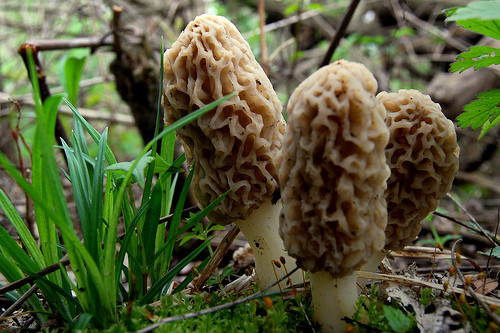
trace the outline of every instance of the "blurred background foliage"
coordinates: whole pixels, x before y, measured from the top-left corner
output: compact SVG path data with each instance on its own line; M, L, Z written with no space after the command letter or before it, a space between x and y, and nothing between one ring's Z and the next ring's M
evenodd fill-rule
M92 47L39 52L43 69L53 93L62 92L61 65L67 57L85 58L77 106L86 119L99 131L109 126L109 143L120 161L132 160L153 136L159 76L160 41L163 36L166 49L172 44L185 26L197 15L208 12L228 17L240 30L269 76L285 107L292 90L318 67L350 1L338 0L266 0L264 11L265 50L261 48L258 0L235 1L197 0L139 0L33 1L3 0L0 4L0 101L0 150L17 162L11 131L21 134L27 143L20 146L28 168L34 116L25 66L17 53L18 46L27 41L57 41L92 40ZM482 36L461 28L452 22L445 23L444 9L469 3L465 0L427 0L383 1L363 0L358 7L333 58L345 58L363 63L373 72L379 84L379 90L396 91L401 88L418 89L431 95L449 118L454 119L477 93L500 86L500 79L496 68L484 68L477 71L469 70L461 74L448 72L449 66L459 53L476 44L495 43L490 40L482 40ZM499 130L494 130L477 142L477 133L467 129L458 129L461 148L461 171L457 178L461 199L491 225L495 224L500 180L495 170L499 167L498 148ZM61 106L61 119L67 131L71 129L72 116L66 106ZM0 186L9 188L8 180L0 180ZM19 103L19 109L12 101Z

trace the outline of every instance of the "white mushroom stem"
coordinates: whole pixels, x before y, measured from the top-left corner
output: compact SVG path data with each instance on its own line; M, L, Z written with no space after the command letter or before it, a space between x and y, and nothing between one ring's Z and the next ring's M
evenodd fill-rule
M345 332L348 324L342 318L347 317L352 318L355 311L356 302L358 297L355 272L340 278L333 278L330 273L323 271L310 274L311 294L312 295L311 304L313 311L313 319L322 326L322 333L339 332Z
M282 205L280 200L274 205L269 201L263 202L259 208L253 211L251 215L244 220L234 221L247 239L255 255L255 269L261 288L265 288L271 285L278 280L296 267L296 260L288 255L284 248L283 241L279 235L279 217ZM296 284L303 283L303 277L302 270L299 270L290 276L292 284ZM280 283L281 288L286 288L288 285L286 280ZM281 263L281 269L273 264L273 260ZM280 257L285 258L285 266L280 261ZM278 285L271 289L274 291L279 290Z
M361 271L372 272L376 272L378 267L382 261L386 256L388 252L385 250L374 253L367 261L359 270ZM358 278L357 281L361 286L365 286L367 284L367 280L366 279Z

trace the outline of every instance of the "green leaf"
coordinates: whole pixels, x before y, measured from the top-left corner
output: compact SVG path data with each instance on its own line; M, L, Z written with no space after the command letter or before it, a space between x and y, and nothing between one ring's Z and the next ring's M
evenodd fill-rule
M15 228L22 242L35 262L41 267L44 265L44 261L42 253L41 253L35 240L26 226L24 222L19 214L4 192L0 188L0 208L5 214L8 219Z
M416 34L416 30L410 27L401 27L401 28L393 30L392 31L391 33L394 38L399 38L397 39L407 36L412 36Z
M500 247L497 246L491 250L491 254L493 257L500 258ZM481 251L477 251L481 254L488 256L490 255L490 251L485 252Z
M195 250L192 251L176 265L165 275L156 282L151 287L141 300L139 301L139 305L143 305L151 303L154 298L159 295L162 290L172 282L174 278L184 267L195 259L211 242L212 238L211 238L206 241L198 246Z
M306 6L307 10L315 10L319 12L324 13L326 11L324 6L322 4L318 3L311 3Z
M161 156L157 154L156 157L154 169L155 174L156 173L163 173L167 172L172 173L184 172L184 169L179 167L173 166L173 163L169 163Z
M86 58L86 54L80 54L78 55L70 55L66 56L61 60L58 75L62 85L64 89L68 96L68 100L74 105L77 105L78 100L79 86L80 81L82 73Z
M299 8L299 2L296 2L291 4L285 8L283 14L285 17L288 16L289 16L297 12L298 12Z
M492 65L500 64L500 49L492 47L486 46L473 46L467 51L462 53L457 56L457 60L451 64L450 69L453 72L460 71L460 73L469 68L474 67L475 70Z
M143 243L146 260L146 265L148 266L152 265L154 256L156 234L158 227L159 220L161 211L161 186L158 182L153 188L151 193L150 202L150 206L145 216L143 229L141 235Z
M469 20L457 21L457 23L465 28L470 30L496 39L500 39L500 20L483 21L478 19L473 19Z
M389 325L393 331L400 333L408 332L413 326L413 321L409 318L400 310L392 307L388 305L384 305L384 315L387 320Z
M64 98L64 101L73 113L75 117L82 125L86 130L92 138L94 142L98 144L101 136L96 129L86 121L83 117L78 111L68 100ZM117 162L115 157L109 146L106 143L106 159L109 165L114 164Z
M471 2L464 7L454 8L451 10L446 10L449 15L446 21L453 21L473 19L488 20L500 20L500 0L490 0L488 1L475 1Z
M495 124L497 118L500 114L500 89L495 89L484 92L477 95L475 100L468 104L464 107L465 113L461 114L457 117L459 127L465 128L469 126L474 130L484 125L488 121Z
M488 120L483 126L480 133L479 138L480 139L492 128L500 123L500 117L496 117L493 121Z
M139 160L132 173L132 175L137 183L143 188L144 186L144 172L149 163L155 159L150 156L151 152L148 153L141 157ZM131 168L135 165L136 160L129 162L121 162L113 164L109 166L104 170L108 171L120 171L124 174L128 173Z

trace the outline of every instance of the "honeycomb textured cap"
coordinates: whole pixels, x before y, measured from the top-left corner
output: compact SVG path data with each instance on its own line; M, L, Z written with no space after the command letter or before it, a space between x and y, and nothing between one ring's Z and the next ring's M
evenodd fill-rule
M281 148L285 125L281 112L282 106L269 80L252 53L249 45L234 25L224 17L211 15L202 15L195 18L180 35L178 39L164 54L164 81L163 102L165 109L165 123L170 124L192 112L235 91L239 91L238 95L222 103L218 107L178 130L177 135L183 144L188 163L195 165L192 187L200 206L205 207L229 189L232 190L209 216L214 221L221 224L227 224L236 219L244 219L265 200L269 200L277 187L277 169L273 160Z
M388 208L388 223L386 231L386 248L394 250L400 249L414 241L421 229L421 222L426 216L437 208L440 198L450 190L458 168L459 147L457 143L454 125L441 111L439 104L433 102L430 97L416 90L400 90L396 93L380 92L376 98L385 105L387 112L386 123L390 130L390 140L386 150L387 161L391 169L391 173L385 194Z
M387 214L384 192L389 172L384 150L390 135L384 121L386 112L384 107L375 97L377 84L372 74L361 64L341 60L319 69L297 87L290 98L288 109L287 131L284 138L279 173L283 206L280 217L280 235L289 254L297 259L297 263L301 268L314 272L326 270L334 277L341 277L360 267L372 253L381 251L385 244L385 231Z

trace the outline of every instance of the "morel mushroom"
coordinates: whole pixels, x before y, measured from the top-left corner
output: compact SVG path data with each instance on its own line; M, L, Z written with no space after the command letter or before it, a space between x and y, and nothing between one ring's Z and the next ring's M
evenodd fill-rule
M391 173L385 194L387 202L388 214L388 224L386 230L386 248L392 250L400 250L413 241L421 230L421 222L426 216L437 208L440 198L449 192L458 169L458 158L459 152L454 125L441 111L439 104L434 103L429 96L415 90L399 90L398 93L380 92L376 98L383 103L387 111L386 123L390 131L390 139L386 151L387 161L391 169Z
M234 25L224 17L209 15L200 15L191 22L164 56L164 82L163 103L166 110L165 119L167 125L194 111L235 91L239 92L237 96L223 102L213 110L178 130L177 135L184 147L188 163L194 164L193 191L200 206L205 207L229 189L232 190L208 216L212 221L224 225L235 222L246 237L255 254L256 272L262 287L267 287L277 280L272 260L279 260L282 255L290 266L294 261L285 253L283 243L278 234L279 214L281 203L272 204L273 193L278 190L277 167L274 160L281 148L285 125L281 112L282 106L269 80L253 55L249 45ZM283 267L279 275L285 275Z
M319 69L297 87L290 98L288 109L287 131L284 138L279 175L283 205L280 217L280 234L290 255L296 258L299 267L310 271L313 314L315 320L321 324L325 332L342 332L347 325L340 319L345 316L352 316L357 298L355 271L374 253L381 251L385 243L385 230L387 218L387 211L384 193L389 172L384 150L389 138L389 131L384 121L386 112L384 107L375 97L377 84L372 74L361 64L341 60Z

